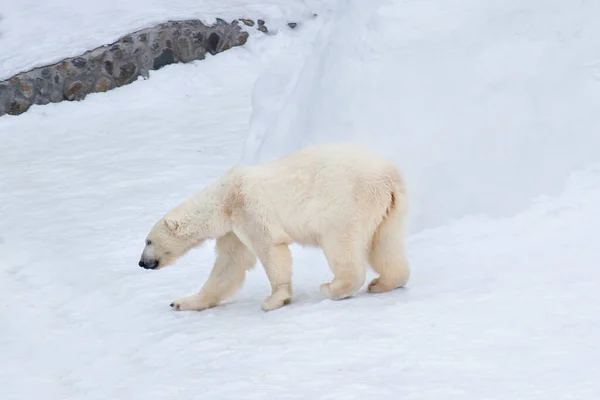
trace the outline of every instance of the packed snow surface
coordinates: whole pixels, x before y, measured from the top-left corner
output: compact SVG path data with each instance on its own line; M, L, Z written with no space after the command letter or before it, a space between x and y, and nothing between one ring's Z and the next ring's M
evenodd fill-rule
M265 399L561 399L597 399L600 394L600 252L596 232L600 223L600 98L597 49L600 45L599 6L595 2L435 0L395 2L337 1L311 3L319 18L271 37L255 33L246 45L187 65L170 65L132 84L78 101L33 107L25 115L0 117L0 391L2 399ZM260 311L260 304L271 288L259 264L236 297L219 307L201 312L174 312L168 303L200 289L214 262L212 243L192 252L168 269L149 272L136 266L147 232L158 217L236 163L269 160L305 145L330 140L354 140L381 150L405 170L411 192L411 231L407 245L413 273L408 287L376 296L362 290L352 299L336 302L323 299L317 287L333 277L320 250L294 247L294 303L270 313ZM36 49L38 57L56 56L55 41ZM176 0L174 10L201 14L197 7ZM221 1L218 8L227 12L247 2ZM116 29L138 28L137 22L122 19ZM278 19L282 8L259 8L255 8ZM15 11L25 13L26 1L5 8ZM102 10L92 21L113 18ZM29 51L18 49L14 57L28 57Z

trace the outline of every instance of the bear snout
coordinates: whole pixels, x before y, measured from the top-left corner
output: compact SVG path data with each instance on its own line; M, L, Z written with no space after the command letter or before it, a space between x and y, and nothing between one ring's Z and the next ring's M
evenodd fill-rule
M144 260L140 260L138 264L141 267L145 269L155 269L157 268L159 263L158 260L152 260L148 261Z

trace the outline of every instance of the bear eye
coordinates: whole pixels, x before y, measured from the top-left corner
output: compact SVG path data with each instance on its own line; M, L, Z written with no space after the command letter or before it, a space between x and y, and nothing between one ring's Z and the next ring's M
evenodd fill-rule
M147 239L146 241L146 245L151 245L152 244L151 240Z

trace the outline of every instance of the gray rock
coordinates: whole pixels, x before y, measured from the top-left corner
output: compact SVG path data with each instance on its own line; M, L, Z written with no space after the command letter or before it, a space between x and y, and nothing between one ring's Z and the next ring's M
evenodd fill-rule
M31 104L31 103L23 99L15 98L8 105L8 106L7 114L14 115L18 115L26 111L30 108Z
M64 92L65 99L70 100L80 100L84 98L86 94L87 90L86 86L82 81L77 80L66 85Z
M264 33L268 33L268 30L265 24L265 21L260 19L257 20L258 26L258 30Z
M103 64L104 70L108 75L112 75L113 74L114 66L112 61L110 60L105 60Z
M212 32L207 39L205 47L207 51L214 55L218 53L218 47L220 39L219 35L215 32Z
M113 79L103 76L102 75L96 82L94 86L94 92L105 92L115 87L116 87L116 85Z
M79 68L83 68L87 65L87 61L85 58L81 57L77 57L73 59L72 63L75 67Z
M128 62L121 65L119 74L116 78L117 85L120 86L130 83L135 80L135 78L139 75L136 64L133 62Z
M20 79L19 80L18 85L18 89L20 93L21 94L28 100L30 100L34 98L35 92L33 81L30 77L24 77Z
M161 54L157 57L154 60L152 69L157 70L167 65L171 64L175 62L175 59L173 51L169 48L165 48Z

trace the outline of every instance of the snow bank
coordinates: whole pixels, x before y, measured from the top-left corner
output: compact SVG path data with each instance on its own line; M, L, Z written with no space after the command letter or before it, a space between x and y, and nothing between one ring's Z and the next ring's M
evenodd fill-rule
M0 81L28 69L56 62L68 57L73 57L98 46L109 43L130 32L149 27L169 20L200 19L207 23L213 23L218 17L229 21L243 17L266 20L268 28L274 30L279 28L289 21L302 21L312 16L312 10L307 7L306 2L299 0L263 0L259 1L247 0L228 1L214 0L154 0L150 2L139 0L122 1L118 0L91 1L65 0L42 1L37 0L24 0L20 1L3 1L0 10L0 51ZM313 4L321 0L312 0Z
M597 57L600 29L595 17L600 14L600 4L596 2L571 3L558 0L524 2L517 0L488 2L448 0L427 0L418 2L380 2L336 1L330 13L321 14L325 24L314 36L314 46L307 53L304 63L288 63L281 60L276 74L266 70L257 91L269 86L282 88L255 96L251 130L244 157L247 162L260 162L313 143L335 140L351 140L365 143L392 157L406 173L412 196L412 232L436 226L465 215L481 213L493 216L512 215L525 207L537 194L559 194L570 172L600 159L600 134L600 63Z

